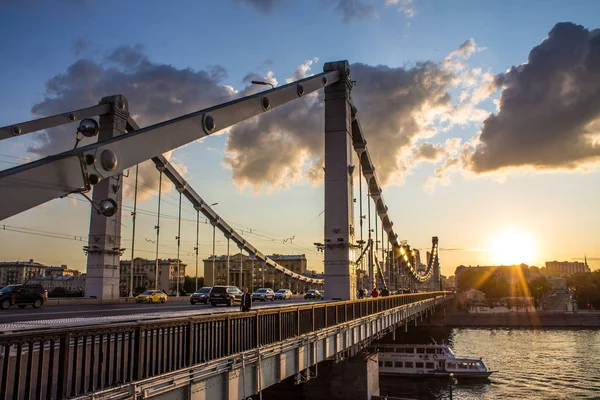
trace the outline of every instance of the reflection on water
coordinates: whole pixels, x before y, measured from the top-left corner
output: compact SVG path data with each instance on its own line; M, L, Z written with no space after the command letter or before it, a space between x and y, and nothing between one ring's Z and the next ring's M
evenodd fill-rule
M457 356L482 358L489 369L498 371L485 383L475 383L461 382L453 388L453 399L600 399L600 330L502 329L423 329L416 327L405 333L398 330L395 341L389 338L385 341L400 343L425 343L424 338L434 339L439 343L448 343ZM383 376L380 379L381 394L418 399L434 399L442 397L449 398L449 381L432 379L422 380Z

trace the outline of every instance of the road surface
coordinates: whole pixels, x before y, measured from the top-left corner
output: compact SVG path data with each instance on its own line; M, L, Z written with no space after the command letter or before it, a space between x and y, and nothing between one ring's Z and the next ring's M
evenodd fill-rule
M134 320L171 318L179 316L183 317L204 314L239 311L239 306L228 307L224 306L213 307L209 305L200 304L192 305L188 302L167 303L161 304L116 304L94 305L62 305L46 306L36 309L29 307L22 309L14 307L4 310L0 310L0 331L30 330L37 328L62 326L87 325ZM301 298L296 298L291 300L281 301L253 302L253 310L265 307L278 307L311 303L316 300L305 300Z

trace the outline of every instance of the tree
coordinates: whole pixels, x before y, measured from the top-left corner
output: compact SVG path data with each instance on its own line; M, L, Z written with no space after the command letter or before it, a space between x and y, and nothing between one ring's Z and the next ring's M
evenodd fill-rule
M535 298L536 307L538 307L543 296L553 290L552 286L545 277L541 276L535 279L534 279L528 283L530 294L532 296Z
M196 279L195 277L185 276L184 280L183 289L186 293L191 293L195 292L196 288ZM198 289L202 288L204 285L204 277L198 277Z
M587 309L589 305L597 310L600 306L600 271L595 271L593 272L586 272L574 274L574 275L567 279L568 286L572 289L578 308L583 309Z

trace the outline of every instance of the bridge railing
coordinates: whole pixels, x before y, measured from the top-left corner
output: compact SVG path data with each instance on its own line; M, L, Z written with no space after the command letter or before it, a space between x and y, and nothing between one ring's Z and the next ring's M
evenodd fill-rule
M175 318L166 320L131 322L89 327L76 327L24 333L6 333L0 336L0 399L43 399L69 398L151 377L271 344L405 305L445 295L447 292L430 292L333 303L320 303L239 313L224 313Z

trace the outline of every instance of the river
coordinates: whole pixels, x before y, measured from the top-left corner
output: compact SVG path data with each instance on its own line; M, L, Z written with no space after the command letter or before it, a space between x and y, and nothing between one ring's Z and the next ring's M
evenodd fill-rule
M450 345L457 356L482 358L489 369L498 371L485 383L460 383L452 387L453 399L600 399L600 330L554 329L479 329L463 328L428 330L424 328L411 328L409 332L397 337L393 342L423 343L423 338L430 336L439 343L443 342ZM449 398L450 388L447 381L429 379L425 380L404 379L381 376L380 381L380 389L382 395L421 399Z

